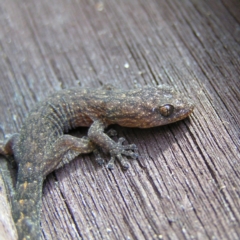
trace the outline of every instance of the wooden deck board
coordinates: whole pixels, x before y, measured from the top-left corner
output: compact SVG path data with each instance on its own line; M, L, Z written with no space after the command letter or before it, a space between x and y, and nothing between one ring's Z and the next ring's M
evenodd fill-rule
M239 129L240 123L240 79L239 15L240 5L238 0L188 0L180 1L152 0L146 1L142 0L120 1L113 0L99 1L76 0L8 1L0 0L0 138L9 133L18 132L29 110L39 101L51 93L63 88L78 86L95 88L107 83L128 89L141 85L168 84L193 99L196 107L190 118L175 124L152 129L131 129L116 127L120 136L125 137L129 143L134 143L138 146L140 157L139 161L131 161L131 168L125 173L118 164L113 172L96 165L93 155L78 156L73 162L49 175L45 181L43 201L42 224L42 239L53 239L238 239L240 235L239 193L240 179ZM72 132L76 136L87 134L85 129L78 129ZM10 240L14 230L10 224L8 230ZM5 160L1 155L1 170ZM6 230L6 226L2 224L0 228Z

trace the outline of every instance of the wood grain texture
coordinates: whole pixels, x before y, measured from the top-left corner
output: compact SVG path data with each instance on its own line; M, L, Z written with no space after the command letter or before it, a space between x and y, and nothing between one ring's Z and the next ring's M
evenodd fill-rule
M0 239L5 240L11 240L16 239L17 235L16 234L16 230L13 219L12 220L11 209L10 204L9 204L7 195L8 195L5 187L4 180L3 180L1 175L0 176L0 220ZM4 171L4 163L1 163L1 173Z
M142 130L116 127L120 136L126 137L129 143L134 143L139 147L140 160L131 162L131 168L125 173L118 164L114 172L100 167L94 162L93 155L78 156L73 162L49 175L46 180L43 192L42 239L237 239L240 235L240 203L239 196L240 156L239 152L240 100L240 49L239 45L240 33L240 4L238 0L174 0L170 1L164 0L108 0L104 1L84 0L68 0L38 1L32 0L12 1L0 0L0 138L3 139L5 134L17 132L20 128L26 115L36 102L41 100L51 93L63 88L77 86L97 88L106 82L127 89L140 85L155 85L165 83L192 98L196 105L193 115L188 119L168 126ZM78 129L72 133L78 137L86 134L86 129ZM5 159L1 156L1 164Z

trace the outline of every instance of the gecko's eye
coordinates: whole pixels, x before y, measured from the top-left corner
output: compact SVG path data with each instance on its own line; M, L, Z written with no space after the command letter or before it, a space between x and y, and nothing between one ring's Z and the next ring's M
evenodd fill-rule
M166 104L162 106L161 105L160 109L159 109L162 116L167 117L171 115L172 114L174 110L174 106L169 104Z

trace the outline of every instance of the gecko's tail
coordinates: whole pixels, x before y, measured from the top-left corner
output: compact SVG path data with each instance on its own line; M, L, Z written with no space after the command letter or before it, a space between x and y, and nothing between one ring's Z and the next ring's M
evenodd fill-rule
M13 202L13 216L15 224L17 229L18 235L18 240L28 239L32 239L36 240L41 239L40 222L40 217L42 201L42 191L43 179L39 177L29 179L26 181L17 181L16 189L16 193Z

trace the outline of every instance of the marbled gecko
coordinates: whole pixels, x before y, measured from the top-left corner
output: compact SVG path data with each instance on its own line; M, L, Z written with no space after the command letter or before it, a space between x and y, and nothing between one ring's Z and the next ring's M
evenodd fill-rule
M148 128L168 124L182 119L190 115L193 109L193 104L189 99L185 98L170 88L165 86L151 87L147 86L139 89L129 90L116 89L110 86L105 86L104 88L98 89L85 89L79 88L64 90L57 92L38 104L29 114L24 123L19 133L14 134L3 142L0 142L0 153L4 155L13 155L18 167L17 179L12 202L12 210L13 218L17 229L19 240L28 239L35 240L40 239L41 234L40 225L41 200L42 196L42 184L47 174L75 158L79 154L95 152L97 157L98 162L103 162L96 150L99 146L110 153L111 158L107 165L108 169L113 169L116 158L127 169L129 165L124 156L137 159L136 147L134 144L126 145L122 144L125 139L121 138L116 142L110 138L104 131L110 124L117 124L121 126L128 127ZM66 134L69 130L81 126L85 126L89 128L87 137L79 138Z

